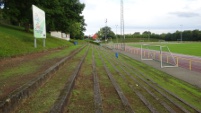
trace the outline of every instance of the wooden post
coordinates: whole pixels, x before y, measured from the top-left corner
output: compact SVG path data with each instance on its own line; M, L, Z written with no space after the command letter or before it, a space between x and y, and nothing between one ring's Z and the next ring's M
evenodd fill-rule
M192 60L189 60L189 70L192 70Z
M179 60L177 56L176 59L176 64L178 67Z
M167 55L166 59L167 57L167 63L169 63L169 59Z

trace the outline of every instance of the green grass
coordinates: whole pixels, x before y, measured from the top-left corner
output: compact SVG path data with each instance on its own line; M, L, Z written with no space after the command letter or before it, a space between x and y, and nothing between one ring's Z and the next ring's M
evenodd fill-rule
M52 79L49 80L48 83L45 84L44 87L41 88L36 92L33 94L33 96L28 100L29 101L20 107L18 112L20 113L35 112L47 112L51 107L54 103L56 99L57 99L59 95L61 90L63 89L64 85L71 73L73 73L74 68L77 64L77 62L73 63L70 64L72 65L68 67L68 71L64 68L60 69L58 73L55 74ZM68 65L67 63L66 65Z
M71 60L65 63L64 66L59 69L57 73L54 74L51 79L34 93L24 104L19 107L17 111L14 112L19 113L36 112L40 113L47 112L51 108L56 100L60 94L61 90L63 90L64 87L66 82L67 82L69 78L74 72L74 71L83 55L86 50L87 49L83 50L74 57L73 56L73 60ZM76 92L77 94L80 92Z
M124 73L124 74L121 75L125 77L125 81L123 78L123 77L120 76L119 73L114 70L113 65L111 65L111 61L107 61L109 62L106 62L107 66L108 66L111 73L112 73L113 77L121 88L121 89L123 93L126 97L128 99L129 103L136 113L148 113L150 112L148 108L145 106L144 105L144 104L138 97L134 92L134 90L137 91L135 90L137 89L132 89L131 86L135 86L130 84L134 84L133 83L132 79L128 78L127 80L128 75L127 77L126 74L124 72L121 72L124 70L118 69L120 73ZM120 65L116 65L118 66ZM117 68L119 67L115 67Z
M133 106L134 109L138 109L138 112L145 112L145 109L141 109L134 104L137 104L137 100L132 92L131 88L127 85L131 85L135 86L136 83L134 82L127 76L125 81L119 76L117 72L112 68L111 61L107 61L108 57L107 58L106 52L114 57L114 53L107 51L103 51L95 48L94 52L97 72L99 80L103 102L103 110L106 112L123 112L125 111L119 98L105 71L103 66L103 62L100 60L99 55L104 56L104 58L108 67L116 80L122 89L129 101ZM138 61L136 61L129 57L124 55L120 54L118 60L125 62L138 70L134 70L135 73L143 72L146 77L155 82L160 86L172 92L182 98L189 103L199 109L201 109L200 105L200 101L201 97L200 89L193 86L187 83L173 77L161 71L155 69ZM22 106L23 110L21 108L19 112L29 112L33 111L40 112L46 112L46 110L50 108L53 104L64 84L67 79L71 74L76 67L78 62L84 55L85 50L80 52L71 62L67 62L64 66L64 68L62 68L41 88L24 104L29 106ZM86 59L79 76L76 80L75 87L72 93L69 107L66 108L72 111L79 112L80 109L84 112L94 112L93 99L93 89L92 84L93 86L91 71L92 73L91 64L92 60L91 53L92 55L91 48ZM118 64L117 67L121 73L126 73L120 68ZM160 107L155 104L154 107L162 111ZM127 70L133 76L136 74L131 72L133 71ZM148 97L148 100L152 101L152 98ZM99 50L102 53L98 54ZM136 88L136 90L142 90L140 89ZM32 100L32 98L36 98Z
M22 64L18 65L14 67L9 68L5 70L1 70L0 74L1 76L0 75L0 80L10 79L8 78L21 75L26 75L34 72L38 70L43 66L41 64L46 61L54 59L60 59L64 57L74 50L80 46L72 46L70 47L69 47L59 51L60 52L54 52L50 54L44 56L38 59L32 60L28 62L26 62Z
M73 45L72 43L60 39L54 38L47 34L46 43L46 47L43 48L42 39L37 39L38 48L34 48L34 43L33 33L27 33L22 30L24 29L20 27L3 25L0 24L0 58L11 57L20 55L33 53L60 47ZM159 85L172 92L182 98L189 103L198 108L201 109L199 100L201 99L200 89L197 88L171 76L146 65L129 58L126 58L127 62L128 63L134 66L142 72ZM107 97L109 98L103 97L106 102L103 102L103 108L113 111L107 106L110 105L114 108L118 108L119 111L122 111L120 102L111 87L112 86L102 66L101 60L99 58L97 53L95 52L97 66L97 70L99 70L98 75L100 78L100 83L102 88L107 88L111 89L111 92L106 92ZM197 56L201 56L201 52L199 52L201 48L201 43L174 43L170 44L170 43L165 44L159 43L154 43L157 45L167 45L173 53L178 53ZM6 70L2 72L5 77L6 78L10 76L15 74L19 75L20 73L27 74L33 72L39 68L33 62L29 62L20 66L12 69L12 71ZM49 55L40 59L42 61L49 59L50 60L56 57L61 57L67 54L70 51L61 51L56 54ZM47 86L48 88L37 93L48 92L47 96L48 95L53 93L48 91L58 92L58 87L63 87L61 86L55 87L55 88ZM140 44L128 44L131 46L140 47ZM79 95L80 91L75 90L73 95ZM123 81L119 80L120 85L124 86ZM77 46L72 46L68 49L75 49ZM43 94L42 97L35 101L39 101L43 98ZM39 106L34 109L36 110L41 106L35 105L33 106ZM57 79L56 82L49 82L56 85ZM86 71L85 74L87 75L90 73ZM81 41L77 44L85 43ZM59 95L57 93L57 96L53 95L55 98ZM40 103L45 105L48 103ZM130 43L130 40L125 41ZM112 104L115 102L116 106ZM52 102L51 98L48 99ZM152 48L156 50L158 48ZM72 67L72 71L73 69L75 67ZM58 82L60 79L58 77ZM87 94L88 96L91 94ZM32 67L29 66L32 65Z
M94 102L93 84L93 81L90 79L93 77L92 72L92 68L91 64L92 60L92 52L90 49L86 57L84 62L83 63L84 66L82 67L76 80L75 83L74 90L73 88L72 93L69 104L66 108L66 111L70 113L74 113L82 111L82 112L87 113L91 113L95 112L94 109L95 109Z
M45 56L41 58L40 59L41 63L42 62L46 60L50 60L56 58L61 58L69 54L71 53L69 52L71 52L81 47L82 46L71 46L66 48L65 48L62 50L55 53L51 53L50 55Z
M201 52L199 52L201 48L201 43L199 42L196 42L192 43L165 43L167 44L161 43L150 43L148 44L155 45L159 45L168 46L170 50L172 53L176 53L188 55L198 56L201 57ZM135 44L131 43L133 44L127 44L130 46L136 47L140 48L141 46L141 44ZM150 49L159 50L159 47L153 47L149 46Z
M26 75L30 73L35 72L38 68L38 66L32 62L27 62L29 63L19 65L18 67L13 67L11 71L11 69L8 69L4 71L1 73L0 74L1 75L0 80L3 80L11 78L10 77L22 75L20 76L25 75Z
M196 101L201 99L201 94L200 89L185 82L167 74L154 68L142 63L138 61L132 60L132 59L128 57L123 55L122 59L126 61L128 63L135 67L135 68L141 72L143 72L146 77L152 80L160 86L166 89L175 94L186 101L187 102L199 109L201 109L201 105L200 101Z
M170 49L171 51L175 53L179 53L189 55L197 56L201 56L201 52L199 52L201 48L201 43L182 43L178 44L167 44L167 45Z
M42 51L54 48L58 48L59 47L72 45L72 43L68 42L68 41L52 37L48 34L47 33L46 43L46 47L43 47L43 39L37 39L37 48L34 48L34 39L33 34L32 32L28 33L22 30L24 29L20 27L4 25L0 24L0 58L16 56L25 54L29 54L30 53Z
M95 50L94 51L96 66L97 73L99 80L100 90L101 92L102 100L105 100L102 103L103 108L103 112L117 113L121 113L125 112L124 108L119 97L116 92L110 80L109 79L107 74L103 66L103 62L102 61L99 57L100 55L102 56L103 54L98 54L99 49Z

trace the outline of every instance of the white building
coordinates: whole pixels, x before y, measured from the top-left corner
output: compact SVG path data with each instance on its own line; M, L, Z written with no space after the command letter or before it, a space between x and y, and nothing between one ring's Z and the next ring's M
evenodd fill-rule
M66 34L59 31L50 31L50 35L54 37L64 39L69 41L70 39L70 34Z

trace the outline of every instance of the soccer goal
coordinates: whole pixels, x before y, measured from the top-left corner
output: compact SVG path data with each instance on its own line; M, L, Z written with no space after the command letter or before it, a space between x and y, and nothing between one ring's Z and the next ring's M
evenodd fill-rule
M164 40L158 40L159 43L168 43Z
M178 44L179 43L182 43L182 39L177 39Z
M154 55L156 51L152 48L155 47L153 45L145 44L141 44L141 60L153 60L154 59Z
M146 44L142 44L141 47L141 60L152 60L159 61L161 66L161 68L170 67L178 67L174 56L172 54L168 46L154 45Z
M144 40L139 40L140 43L144 43Z
M160 46L160 56L161 68L168 67L178 67L177 63L176 62L175 58L172 54L168 46Z

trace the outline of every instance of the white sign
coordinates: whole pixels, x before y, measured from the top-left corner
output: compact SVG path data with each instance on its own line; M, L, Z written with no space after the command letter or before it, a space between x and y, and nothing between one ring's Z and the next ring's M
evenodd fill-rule
M34 5L32 5L33 15L33 25L34 37L37 38L46 38L46 31L45 16L45 12Z

